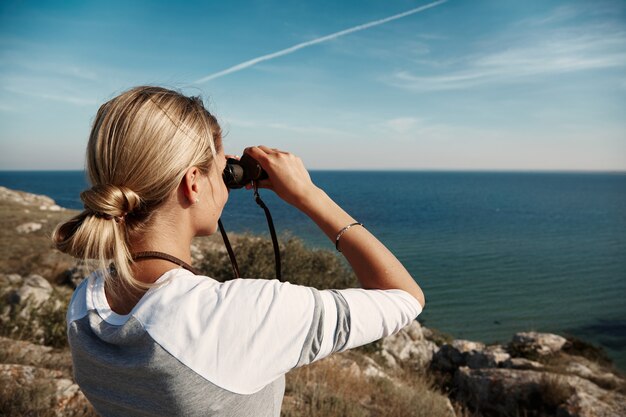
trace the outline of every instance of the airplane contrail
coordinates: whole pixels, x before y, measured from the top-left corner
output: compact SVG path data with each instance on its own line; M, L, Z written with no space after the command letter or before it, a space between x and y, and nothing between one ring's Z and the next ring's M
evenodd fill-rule
M290 54L301 49L317 44L335 39L342 36L376 26L414 14L437 6L446 2L448 0L441 0L409 10L405 12L382 19L363 24L308 41L278 51L273 53L264 55L248 60L219 72L212 73L193 82L198 84L236 72L255 65L259 63Z

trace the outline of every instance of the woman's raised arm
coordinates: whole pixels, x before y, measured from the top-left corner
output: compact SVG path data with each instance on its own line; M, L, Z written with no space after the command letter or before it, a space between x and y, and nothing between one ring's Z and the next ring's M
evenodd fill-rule
M301 159L293 154L264 146L248 148L244 151L257 160L268 174L269 179L260 182L258 187L271 189L277 193L279 197L308 215L335 244L338 233L345 227L357 221L338 205L321 189L313 183ZM363 289L402 289L417 299L421 306L425 307L425 298L421 289L401 263L381 242L364 227L353 226L342 235L339 242L339 248L353 269Z

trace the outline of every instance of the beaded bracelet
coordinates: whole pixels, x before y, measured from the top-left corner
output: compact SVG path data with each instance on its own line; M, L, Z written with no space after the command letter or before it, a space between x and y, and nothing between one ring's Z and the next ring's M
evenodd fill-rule
M362 226L364 227L362 223L356 222L351 224L350 224L343 228L338 234L336 238L336 244L335 244L337 252L341 252L338 245L341 237L347 230L353 226L357 225Z

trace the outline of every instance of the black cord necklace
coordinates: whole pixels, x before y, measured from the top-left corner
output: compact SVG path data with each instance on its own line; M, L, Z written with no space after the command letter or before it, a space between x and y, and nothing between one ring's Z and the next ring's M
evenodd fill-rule
M200 271L182 260L173 256L162 252L154 251L146 251L137 253L131 255L133 260L146 259L154 259L154 258L166 260L176 264L185 269L191 272L196 275L203 275Z

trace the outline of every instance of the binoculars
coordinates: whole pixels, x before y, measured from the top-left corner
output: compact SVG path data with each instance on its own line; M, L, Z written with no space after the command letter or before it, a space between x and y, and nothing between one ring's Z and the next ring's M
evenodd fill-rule
M262 200L258 192L256 181L269 178L267 173L254 158L244 153L240 159L228 158L225 169L222 174L224 182L228 189L239 189L254 181L254 198L256 203L264 210L267 220L272 240L275 258L276 279L283 282L282 278L280 252L273 222L269 209ZM239 268L233 251L220 218L218 224L231 262L234 277L239 279L240 275Z
M232 189L238 189L243 187L252 181L257 181L269 178L267 174L255 159L244 153L240 159L228 158L227 163L222 175L227 188Z

